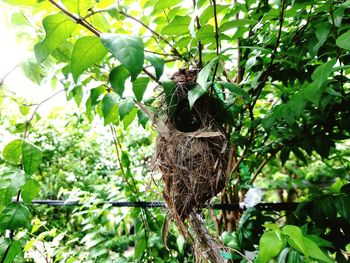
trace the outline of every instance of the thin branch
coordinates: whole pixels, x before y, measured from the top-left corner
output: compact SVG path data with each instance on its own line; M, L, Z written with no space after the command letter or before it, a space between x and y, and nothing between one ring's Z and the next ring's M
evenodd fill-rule
M53 0L49 0L49 2L53 4L55 6L65 14L73 20L78 24L82 25L94 34L99 37L100 37L100 32L91 25L82 19L77 17L71 13L63 7L57 3Z
M4 76L0 78L0 87L2 86L5 80L18 66L19 65L16 65L6 73L5 74Z
M159 84L160 85L162 85L162 83L152 74L145 68L143 68L143 72L147 75L153 80Z
M198 41L198 52L199 58L198 67L201 68L202 68L202 52L203 46L201 41ZM199 17L200 16L196 15L196 27L198 31L201 27ZM196 5L196 0L193 0L193 6L195 11L197 10Z
M250 184L253 184L257 177L261 171L270 160L274 157L275 157L275 156L280 149L282 147L280 147L275 150L275 151L271 153L269 157L264 159L259 166L255 172L251 180L250 179Z
M274 47L273 51L272 51L270 63L268 67L263 73L259 79L259 83L257 87L253 92L253 96L254 94L256 96L250 108L254 108L255 105L267 80L268 77L272 69L273 63L277 53L278 45L279 47L282 32L284 17L286 2L285 0L282 0L282 5L279 20L279 28L277 38Z
M217 15L216 2L216 0L213 0L214 17L215 27L215 31L216 49L216 55L219 56L219 50L220 46L219 39L219 31ZM217 71L219 63L216 63L216 64L213 75L213 86L214 84L215 78Z
M158 52L149 50L144 50L144 52L149 53L150 53L162 56L173 56L173 54L170 54Z

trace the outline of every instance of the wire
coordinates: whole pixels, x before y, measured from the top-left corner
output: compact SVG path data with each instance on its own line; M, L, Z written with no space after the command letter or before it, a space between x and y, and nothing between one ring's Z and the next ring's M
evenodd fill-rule
M147 202L145 201L138 201L134 202L124 201L104 201L96 204L99 205L103 205L108 204L114 207L126 207L149 208L166 208L166 204L164 202L156 201ZM260 211L291 211L296 210L299 203L260 203L253 207ZM44 205L55 206L82 206L85 204L78 201L51 200L33 200L32 204ZM241 211L248 209L244 207L243 208L238 204L209 204L203 208L208 208L216 210L228 210L232 211L243 210Z

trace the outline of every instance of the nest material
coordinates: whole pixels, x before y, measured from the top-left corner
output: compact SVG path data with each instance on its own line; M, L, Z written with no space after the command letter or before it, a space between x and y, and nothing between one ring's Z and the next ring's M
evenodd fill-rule
M195 86L198 70L181 70L174 74L172 78L176 85L176 87L172 94L172 98L164 101L167 107L174 107L167 111L166 121L164 122L166 127L165 132L161 132L157 138L156 153L156 163L162 173L165 186L163 193L166 202L170 210L183 221L189 217L192 212L196 212L204 206L206 202L221 191L225 187L227 174L226 172L228 164L229 154L229 143L221 129L220 125L216 122L213 110L214 100L207 94L202 97L195 103L194 107L190 111L187 94L189 90ZM170 105L168 101L176 101L175 105Z

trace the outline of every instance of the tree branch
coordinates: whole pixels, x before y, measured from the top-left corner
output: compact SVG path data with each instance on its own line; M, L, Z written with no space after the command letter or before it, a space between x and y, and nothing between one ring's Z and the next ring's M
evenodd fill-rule
M73 20L78 24L82 25L94 34L99 37L100 37L100 32L91 25L81 18L79 18L75 16L63 7L57 3L53 0L49 0L49 2L53 4L55 6L65 14Z
M202 68L202 52L203 46L201 42L202 41L198 41L198 51L199 59L198 64L199 68ZM198 15L196 15L196 27L198 31L201 27L200 22ZM197 10L196 7L196 0L193 0L193 4L195 12Z
M214 18L215 27L215 31L216 49L216 55L219 56L219 50L220 46L219 39L219 31L218 24L217 13L216 4L216 0L213 0ZM219 63L216 63L216 64L213 75L213 86L214 84L214 83L218 67Z
M273 63L276 56L278 47L280 43L284 18L285 7L286 5L286 0L282 0L282 5L279 20L279 28L277 38L274 47L273 51L272 51L270 63L268 67L263 73L259 79L259 83L257 87L253 92L253 97L255 94L255 98L252 103L251 108L253 109L260 95L263 88L272 69Z

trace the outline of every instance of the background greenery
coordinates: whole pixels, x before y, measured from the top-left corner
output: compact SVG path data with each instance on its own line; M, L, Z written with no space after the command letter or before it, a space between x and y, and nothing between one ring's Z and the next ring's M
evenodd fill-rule
M227 135L236 149L231 179L225 190L215 201L225 204L245 203L248 189L259 188L263 190L263 201L280 202L301 202L296 211L259 211L252 207L244 211L204 211L208 229L232 250L222 253L223 258L236 262L348 262L350 250L350 169L349 158L350 114L349 99L350 1L266 0L228 1L200 0L195 2L154 0L132 1L69 1L3 0L0 5L9 25L16 32L18 40L33 56L19 65L26 77L36 84L52 88L52 96L43 101L29 101L12 93L4 78L1 82L0 95L1 109L0 114L2 150L0 180L0 262L194 262L193 252L173 226L166 242L170 250L165 249L162 231L166 209L114 208L102 202L110 200L144 201L161 200L161 176L151 168L156 134L144 111L155 112L159 109L159 95L172 93L169 77L180 68L199 67L201 72L196 85L189 94L189 105L207 93L218 98L224 109L220 116ZM32 199L80 200L80 206L53 207L32 205ZM39 109L60 94L66 94L66 109L59 108L48 114L39 115Z

